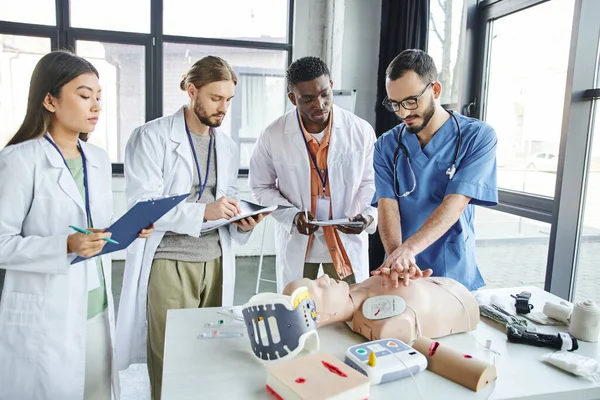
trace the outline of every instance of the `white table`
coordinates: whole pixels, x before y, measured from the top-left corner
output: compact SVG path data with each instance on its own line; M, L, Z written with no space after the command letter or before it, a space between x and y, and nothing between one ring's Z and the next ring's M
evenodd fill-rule
M265 389L266 374L264 365L254 358L244 327L221 329L243 331L245 336L237 338L197 339L198 333L209 330L203 326L206 322L223 318L218 308L172 310L168 312L163 377L162 400L194 399L269 399ZM415 376L424 399L578 399L600 399L600 382L591 382L579 377L572 376L542 362L541 356L554 350L550 348L540 348L528 345L508 343L502 327L483 316L478 327L474 332L458 334L439 339L443 343L468 354L492 362L494 355L483 347L487 339L492 339L492 348L501 353L496 362L498 379L486 388L476 393L427 370ZM366 341L363 337L352 332L347 325L340 323L319 328L321 351L326 351L343 360L346 349L352 345ZM414 381L409 378L372 387L370 399L419 399L419 393ZM535 306L535 311L541 311L546 301L560 302L559 298L538 288L532 287L492 289L485 291L505 297L526 290L532 292L531 304ZM579 354L600 359L600 344L579 341ZM550 327L539 327L539 332L554 333L567 328Z

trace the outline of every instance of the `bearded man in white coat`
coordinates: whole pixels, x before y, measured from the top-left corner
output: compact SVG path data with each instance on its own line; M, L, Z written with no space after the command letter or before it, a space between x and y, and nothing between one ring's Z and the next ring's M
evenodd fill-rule
M254 198L264 206L279 205L284 206L272 213L276 222L276 264L277 288L280 293L288 283L303 277L315 280L321 267L324 273L335 279L340 279L349 283L360 282L369 276L368 253L368 233L375 233L378 211L370 205L375 190L373 163L374 145L376 138L373 128L364 120L349 112L333 105L333 85L328 68L323 61L315 57L304 57L291 64L287 72L288 98L296 107L276 120L261 133L251 157L249 168L249 182ZM342 224L320 227L310 221L324 221L338 219L357 224L352 226Z
M189 95L189 103L174 114L147 123L134 131L127 144L124 166L128 207L146 198L191 192L186 202L179 204L156 223L156 233L149 240L139 241L128 249L122 295L117 320L117 358L120 370L127 368L130 363L143 361L147 349L147 360L153 400L160 399L162 379L163 355L167 309L227 306L233 303L235 276L235 257L232 246L232 238L242 245L248 240L250 232L264 216L249 217L207 233L201 233L204 222L230 218L241 212L235 198L237 191L236 185L239 163L239 151L233 140L217 129L221 124L230 104L237 81L235 73L227 62L217 57L209 56L196 62L182 79L180 88Z

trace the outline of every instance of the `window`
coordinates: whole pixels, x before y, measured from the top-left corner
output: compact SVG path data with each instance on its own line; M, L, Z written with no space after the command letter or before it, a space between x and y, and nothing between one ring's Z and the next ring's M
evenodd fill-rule
M260 134L267 126L284 112L287 99L285 87L285 70L246 69L240 68L239 88L241 95L236 101L234 97L234 103L238 108L239 112L234 114L239 122L234 128L239 127L237 133L240 151L240 168L246 169L248 168L254 145Z
M458 102L463 52L461 44L463 33L463 0L430 0L429 36L427 50L434 60L438 71L438 79L441 83L443 87L441 99L441 103L447 105L456 105Z
M0 34L0 122L0 149L4 147L20 126L25 116L31 75L35 66L41 57L51 50L51 42L49 38L6 35Z
M226 5L206 0L130 0L126 1L112 0L92 4L85 0L23 0L19 2L0 1L0 150L16 131L24 116L29 82L33 68L42 56L54 49L63 48L71 49L94 64L99 71L103 95L103 111L95 131L89 140L107 151L113 164L113 173L121 174L123 170L124 151L131 131L146 122L172 113L189 101L179 87L180 76L198 59L209 54L221 56L233 66L239 78L235 96L222 128L239 145L241 169L247 169L254 144L262 129L284 112L286 103L285 70L290 61L292 48L291 35L292 0L233 0ZM153 9L152 4L163 6Z
M487 86L487 100L483 119L495 129L498 137L497 160L498 164L498 186L505 189L553 197L555 189L558 151L561 133L574 4L572 0L552 0L492 21Z
M600 259L600 147L600 101L596 99L593 123L591 152L588 167L588 176L580 238L579 253L575 281L574 301L578 302L588 299L600 304L600 270L598 266Z
M164 115L172 114L189 100L186 92L180 90L179 84L182 75L199 59L210 54L219 56L226 60L235 71L238 78L235 94L221 128L238 143L240 151L240 169L247 169L254 144L261 131L285 111L286 94L285 85L285 72L288 56L287 51L250 49L246 48L205 46L170 43L165 43L163 55L164 71L164 103L163 107Z
M101 115L95 130L90 137L89 141L105 149L113 163L122 163L124 159L124 152L129 136L134 129L145 122L145 50L143 46L83 41L76 41L76 53L89 60L99 71L103 102Z
M88 0L70 0L70 10L71 26L79 28L146 33L150 33L150 6L151 0L106 0L92 3Z
M56 11L55 0L19 0L18 2L8 1L0 1L0 20L14 22L45 25L56 25Z
M210 0L168 0L163 3L163 13L164 33L168 35L225 39L281 43L288 43L288 1L280 0L228 0L225 13L224 3ZM196 23L193 19L188 21L182 20L182 15L192 15L203 16Z
M531 286L544 287L550 232L550 224L545 223L497 211L491 208L477 207L475 216L476 249L479 268L488 288Z

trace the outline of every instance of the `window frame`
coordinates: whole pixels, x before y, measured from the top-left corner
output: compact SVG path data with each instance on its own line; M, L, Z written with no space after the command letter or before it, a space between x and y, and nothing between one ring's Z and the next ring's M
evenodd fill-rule
M499 188L499 204L497 210L551 224L545 279L545 290L565 299L572 300L574 295L588 173L588 167L591 151L591 118L596 101L600 100L600 88L596 79L598 64L597 57L600 52L597 34L598 23L596 17L600 12L600 3L595 0L574 0L574 11L570 49L559 151L555 156L557 160L557 169L555 193L553 198ZM469 116L479 118L485 114L485 104L489 66L489 53L493 20L533 7L550 0L464 0L468 2L467 15L467 28L463 75L464 83L460 92L459 107Z
M150 121L163 115L163 42L186 44L205 45L220 47L238 47L243 48L287 51L288 66L292 61L292 55L294 6L295 0L287 0L288 5L287 26L287 39L285 43L281 43L213 38L164 35L163 30L163 0L149 0L150 10L150 33L143 33L101 30L70 27L70 0L54 0L56 9L56 25L52 26L14 22L0 21L0 34L4 34L50 38L52 50L61 49L68 49L74 51L77 40L145 46L145 122ZM123 163L112 163L112 176L122 176L124 172ZM248 174L248 169L240 169L239 175L244 176Z

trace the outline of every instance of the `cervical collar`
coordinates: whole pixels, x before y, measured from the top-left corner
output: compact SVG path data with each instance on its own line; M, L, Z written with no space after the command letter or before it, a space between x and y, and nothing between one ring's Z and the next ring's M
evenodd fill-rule
M265 361L292 358L302 351L316 352L319 347L319 340L316 328L316 314L315 303L311 298L306 287L297 288L290 296L272 293L263 293L253 296L243 307L242 312L250 341L251 347L256 357Z

